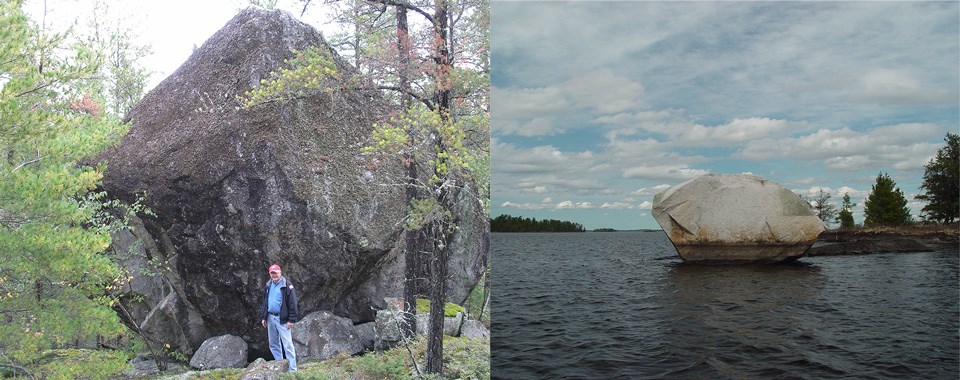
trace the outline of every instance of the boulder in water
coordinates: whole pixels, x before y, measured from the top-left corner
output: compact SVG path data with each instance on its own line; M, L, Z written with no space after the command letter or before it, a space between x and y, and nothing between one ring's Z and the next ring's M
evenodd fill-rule
M715 264L724 263L771 263L795 260L806 252L825 228L825 224L813 213L809 205L798 196L780 185L757 176L744 174L736 175L707 174L668 189L656 195L653 202L652 214L671 240L683 260L687 262Z

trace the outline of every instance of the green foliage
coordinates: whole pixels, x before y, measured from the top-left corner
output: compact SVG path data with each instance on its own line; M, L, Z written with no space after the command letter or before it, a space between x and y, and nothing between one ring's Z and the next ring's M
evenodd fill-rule
M928 202L922 209L925 219L946 224L952 223L960 218L960 136L948 132L944 140L946 145L939 149L935 157L926 165L922 183L920 187L926 193L915 196L916 199Z
M489 304L485 309L484 305L487 301L489 294L489 290L485 285L490 272L488 267L476 286L472 289L470 294L464 304L464 307L472 318L479 320L490 320L490 313Z
M299 372L281 374L281 379L318 380L363 379L395 379L399 380L414 379L490 379L490 349L489 340L448 337L444 338L444 370L442 374L425 374L419 378L413 368L413 358L422 368L426 349L426 340L422 335L407 347L398 347L382 352L367 352L360 356L338 356L324 361L299 363ZM220 379L226 377L211 377L199 376L203 379Z
M465 311L463 307L459 305L451 303L445 303L444 308L444 317L456 317L457 313L461 313ZM417 312L423 314L427 314L429 313L431 301L427 299L417 298Z
M103 379L116 378L127 369L127 363L132 357L131 352L119 351L96 350L82 349L60 349L45 351L39 361L43 363L36 366L37 372L42 374L47 379L78 379L82 378L91 379Z
M490 379L490 350L489 341L477 339L446 337L444 340L444 359L445 363L443 377L449 379Z
M829 201L832 195L820 188L817 193L813 198L811 205L815 213L822 221L827 222L834 220L837 214L837 209L835 205Z
M125 329L110 306L115 300L107 293L106 286L121 286L127 279L104 252L110 244L110 226L104 226L98 216L97 195L87 195L97 186L105 166L90 167L78 163L119 140L128 128L115 117L100 114L100 105L86 97L80 99L85 80L98 72L96 54L81 46L74 48L73 54L64 54L62 35L44 35L29 24L17 2L1 2L0 7L0 101L0 235L0 314L4 319L0 327L0 351L11 362L30 368L43 363L47 350L100 336L113 337L124 333ZM45 377L67 377L85 370L85 364L74 364L70 361L54 361L39 367ZM90 360L90 366L102 365L103 371L110 372L109 359Z
M244 107L251 107L263 103L277 101L282 102L286 100L305 96L317 91L329 93L343 85L339 84L343 79L342 73L338 73L336 65L328 52L319 47L311 47L302 51L294 51L295 57L287 60L284 67L271 73L270 78L261 80L260 86L245 93L237 98Z
M352 361L347 367L350 372L358 373L362 373L364 378L383 379L387 380L392 379L397 379L397 380L410 378L410 372L405 363L404 356L398 353L384 354L371 353L360 357Z
M124 24L124 18L114 14L114 25L106 25L103 21L111 16L107 4L101 0L96 0L93 5L94 15L88 22L92 32L85 43L97 54L98 61L102 63L98 74L102 79L88 83L88 91L98 100L103 102L108 113L121 117L128 113L142 98L149 78L149 72L137 62L150 54L152 49L150 45L140 45L134 42L136 35L134 30L129 26Z
M248 0L249 4L251 5L260 7L268 10L272 10L276 8L277 2L277 0Z
M855 223L853 217L852 209L855 205L851 200L849 194L845 193L843 197L843 202L841 210L838 214L837 221L840 225L841 228L851 228L855 227Z
M548 219L538 221L536 218L517 217L505 214L503 214L491 220L490 224L492 232L586 232L583 226L577 223Z
M872 192L865 201L864 207L865 219L864 226L897 226L910 223L911 219L906 199L900 189L896 188L896 184L888 174L884 173L878 175L876 182L872 188Z

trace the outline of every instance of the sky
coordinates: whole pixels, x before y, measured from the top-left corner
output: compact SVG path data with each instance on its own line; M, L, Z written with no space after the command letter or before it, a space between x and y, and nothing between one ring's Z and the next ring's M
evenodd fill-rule
M131 30L133 40L142 45L150 45L152 53L141 60L140 64L151 73L147 88L147 92L176 70L192 54L194 47L199 47L241 10L249 6L249 0L176 0L154 1L101 0L106 6L105 17L107 24ZM44 10L46 5L46 24L50 31L63 31L72 26L74 34L86 34L93 11L94 0L26 0L23 8L38 25L44 22ZM276 8L285 10L324 33L331 33L338 28L327 22L329 18L325 7L320 4L310 7L307 13L301 16L302 5L293 0L279 0Z
M655 193L705 173L753 173L808 197L823 189L839 207L844 192L855 201L854 220L863 223L863 202L880 172L888 173L910 201L911 214L917 218L923 205L916 200L925 165L942 145L946 132L960 133L960 2L513 2L491 2L492 87L491 142L491 217L502 214L573 221L589 228L660 229L650 212Z

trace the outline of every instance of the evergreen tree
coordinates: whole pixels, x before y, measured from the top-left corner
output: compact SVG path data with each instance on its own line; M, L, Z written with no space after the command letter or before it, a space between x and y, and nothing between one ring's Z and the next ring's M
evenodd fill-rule
M945 138L946 145L938 150L937 154L925 167L923 182L920 187L926 193L915 196L916 199L929 202L922 209L925 219L942 223L952 223L960 218L960 136L948 132Z
M834 219L837 213L836 206L829 201L832 195L820 188L817 194L813 199L811 203L815 214L823 221L826 223Z
M849 194L845 193L844 192L842 208L838 214L837 221L839 223L841 228L851 228L855 227L855 223L853 217L852 209L856 204L852 203Z
M864 207L865 219L864 224L867 226L897 226L907 224L911 222L911 218L906 199L900 189L896 188L896 184L888 174L884 173L878 175L876 182L872 188L872 192L865 201Z
M536 218L528 218L503 214L490 221L491 227L491 232L585 232L584 227L580 224L567 221L548 219L538 221Z
M101 94L106 112L122 117L136 105L144 95L149 73L138 61L151 53L151 45L139 45L134 41L135 31L123 21L119 14L114 14L110 23L111 13L106 1L98 0L93 3L93 16L88 22L90 30L85 42L89 46L99 55L100 69L97 74L98 80L90 82L90 92Z
M92 193L102 176L104 166L91 167L77 164L118 140L128 129L116 118L102 113L102 105L84 91L84 80L97 73L96 53L81 46L71 54L65 54L65 35L48 35L30 24L17 1L2 1L0 7L0 170L0 322L0 356L5 364L25 371L41 358L46 349L62 347L70 342L87 341L98 336L117 336L125 331L111 306L114 300L108 293L109 287L121 285L127 279L104 252L110 244L110 227L102 225L102 193ZM77 372L75 367L58 372L56 367L42 377L101 377L105 375ZM110 367L110 362L95 363L97 368Z

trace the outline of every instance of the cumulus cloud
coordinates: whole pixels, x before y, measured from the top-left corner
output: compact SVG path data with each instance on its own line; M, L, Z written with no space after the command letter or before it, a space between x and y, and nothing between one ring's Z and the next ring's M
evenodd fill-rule
M759 161L773 159L824 160L829 168L846 171L853 171L895 165L902 169L919 169L936 150L936 146L927 142L933 137L943 133L943 129L935 124L913 123L906 123L860 131L844 128L835 130L821 129L813 133L803 136L778 140L762 139L748 143L734 156L745 159Z
M538 210L550 207L549 205L534 203L518 203L507 201L500 203L501 207L507 208L511 208L525 210Z
M865 198L871 192L867 190L857 190L851 187L847 186L843 186L838 189L835 193L838 197L842 198L844 194L848 194L852 198Z
M631 209L636 207L633 204L625 202L605 202L599 207L602 209Z
M588 209L593 208L591 202L575 202L568 200L557 203L554 207L556 209Z
M649 188L642 188L634 191L630 193L631 195L642 196L651 196L661 192L671 187L670 185L666 184L662 184Z
M680 132L674 136L676 144L686 146L714 146L735 145L740 143L782 134L789 131L805 129L807 123L765 118L754 117L743 119L735 119L729 123L712 127L697 124L691 125L685 130L670 130Z

